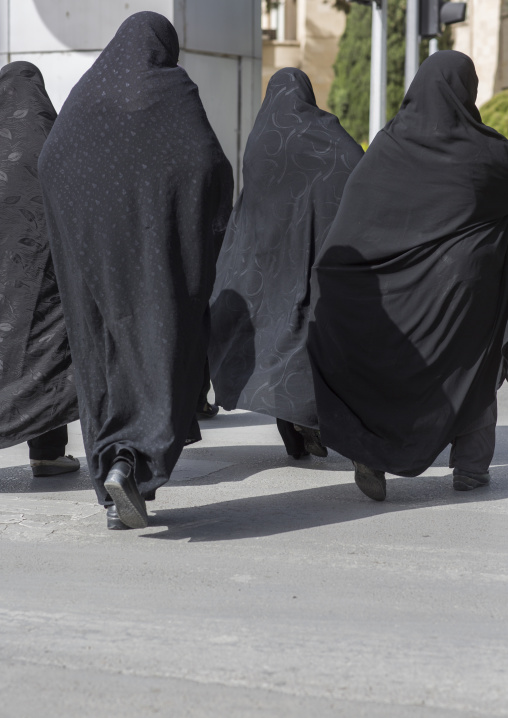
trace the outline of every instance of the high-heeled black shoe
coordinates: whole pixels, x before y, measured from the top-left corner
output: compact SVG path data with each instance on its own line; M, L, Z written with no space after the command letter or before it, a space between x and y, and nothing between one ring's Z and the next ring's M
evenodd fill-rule
M145 528L148 523L148 519L145 502L139 493L133 474L133 468L130 463L124 460L119 460L114 463L108 474L104 486L115 505L118 517L128 528Z

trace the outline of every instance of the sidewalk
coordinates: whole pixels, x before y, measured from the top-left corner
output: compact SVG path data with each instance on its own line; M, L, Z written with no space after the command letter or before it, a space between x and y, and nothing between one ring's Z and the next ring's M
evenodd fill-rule
M244 412L222 413L215 419L201 422L204 441L185 449L169 486L161 488L151 508L149 527L140 531L107 532L104 510L96 504L84 459L81 473L48 479L32 479L26 444L0 452L0 718L136 717L154 715L195 718L272 716L278 718L372 718L508 716L508 390L501 391L498 442L490 488L454 493L445 454L419 479L389 478L387 502L379 504L366 498L355 488L351 463L334 452L328 459L289 460L271 418ZM71 426L68 453L84 457L78 423Z

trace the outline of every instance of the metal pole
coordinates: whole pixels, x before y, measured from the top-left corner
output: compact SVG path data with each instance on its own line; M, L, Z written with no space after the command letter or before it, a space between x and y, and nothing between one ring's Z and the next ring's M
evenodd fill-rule
M387 43L387 0L379 0L380 6L375 0L372 4L372 37L371 60L370 94L369 143L373 140L376 134L386 124L386 65Z
M438 43L438 39L436 38L431 38L429 41L429 56L433 54L439 50Z
M405 68L405 91L407 91L418 69L419 65L419 0L407 0L406 21L406 45Z
M279 0L277 7L277 41L285 41L285 4L284 0Z

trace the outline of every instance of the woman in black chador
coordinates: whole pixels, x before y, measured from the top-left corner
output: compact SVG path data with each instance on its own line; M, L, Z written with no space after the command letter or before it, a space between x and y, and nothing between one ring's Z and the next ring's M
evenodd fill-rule
M247 143L243 166L244 188L233 210L217 265L217 277L211 302L212 332L209 354L212 379L218 404L228 410L240 408L275 416L288 453L298 458L309 451L322 456L327 452L320 443L312 377L306 346L310 298L310 269L339 206L346 181L364 152L345 131L336 117L318 108L309 78L299 69L287 68L277 72L269 82L265 98Z
M195 422L194 440L200 439L195 414L205 364L209 318L208 303L215 275L215 244L221 242L232 206L232 171L209 124L195 85L177 64L179 49L177 33L167 18L152 12L139 12L126 20L96 62L72 90L42 152L39 164L51 244L74 361L83 434L91 475L100 502L108 507L109 528L142 527L147 523L145 500L154 498L155 490L167 481Z
M15 62L4 66L0 72L0 449L28 440L32 470L35 476L51 475L79 470L79 460L64 455L67 442L67 422L77 419L77 400L70 354L61 303L50 253L37 169L38 156L56 118L56 113L46 92L42 76L37 67L27 62Z
M309 342L320 425L324 442L356 462L355 480L362 491L378 501L386 497L385 471L404 476L414 476L424 471L450 442L454 489L465 490L488 484L494 445L496 414L495 392L500 377L503 337L507 322L508 293L507 268L508 236L508 140L483 124L475 104L478 82L472 61L460 52L444 51L432 55L421 66L395 118L378 134L358 169L351 176L339 211L313 271L314 320L310 323Z

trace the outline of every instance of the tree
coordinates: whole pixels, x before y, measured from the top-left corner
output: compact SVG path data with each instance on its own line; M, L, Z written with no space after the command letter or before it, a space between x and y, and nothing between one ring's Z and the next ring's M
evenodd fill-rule
M334 64L335 77L330 90L328 101L331 111L338 116L345 129L359 142L368 142L369 112L370 72L371 10L367 7L354 5L349 12L345 31L339 42L339 51Z
M365 145L368 141L369 124L371 34L372 11L370 7L353 4L349 9L346 29L339 43L339 51L334 65L335 77L330 92L328 102L330 108L339 118L345 129L359 142ZM387 75L387 119L391 119L398 110L404 95L405 35L406 0L388 0ZM453 43L449 26L439 39L439 49L451 49ZM428 55L428 39L420 44L420 62Z
M503 135L508 137L508 90L504 90L496 94L486 103L480 109L482 120L488 126L493 128Z

